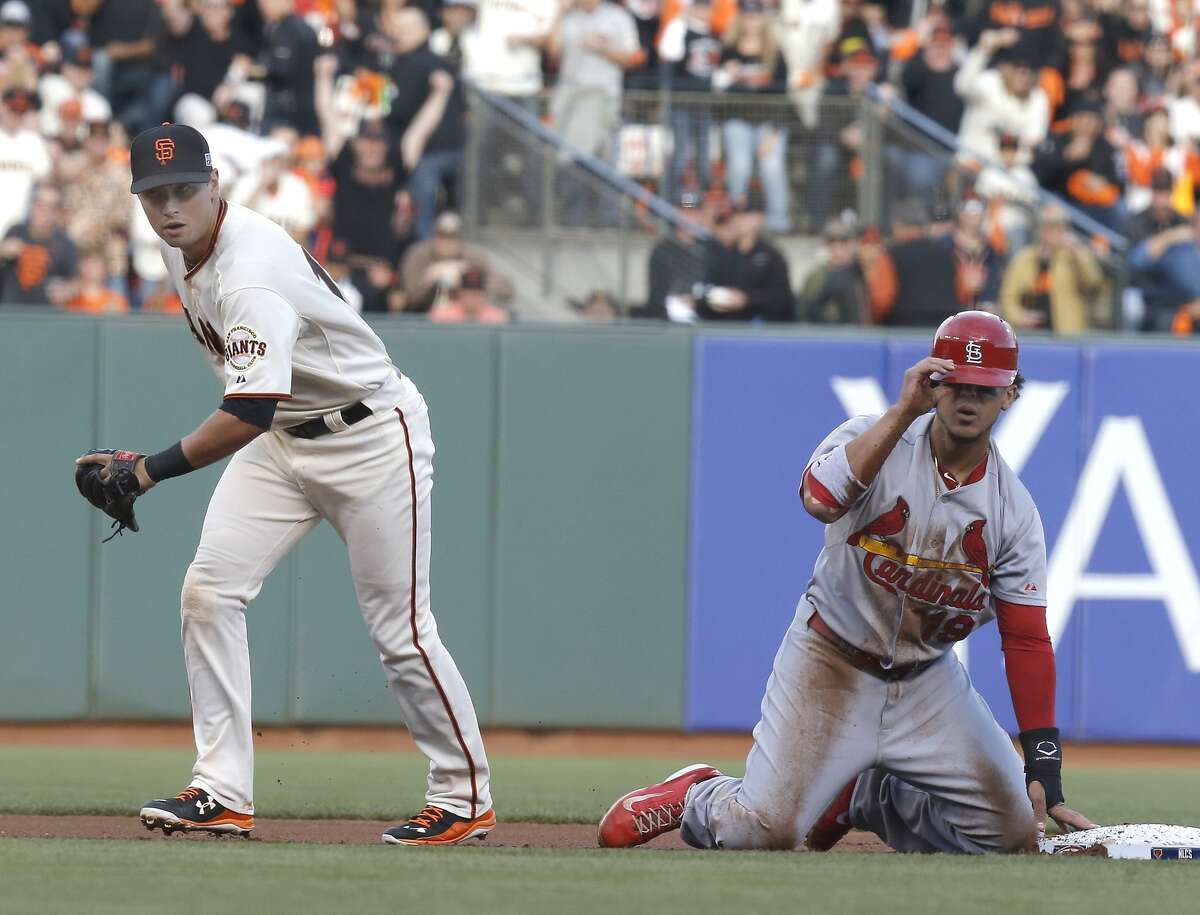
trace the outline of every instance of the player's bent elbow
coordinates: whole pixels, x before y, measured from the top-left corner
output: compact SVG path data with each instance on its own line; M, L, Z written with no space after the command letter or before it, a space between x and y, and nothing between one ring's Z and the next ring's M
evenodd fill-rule
M802 493L802 503L807 513L822 523L827 525L837 522L845 513L845 509L833 506L819 500L810 494L806 488Z

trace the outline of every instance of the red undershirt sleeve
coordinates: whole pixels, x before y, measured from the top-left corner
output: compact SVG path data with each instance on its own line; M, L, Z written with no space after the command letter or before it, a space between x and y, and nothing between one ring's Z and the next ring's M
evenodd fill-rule
M1018 724L1021 731L1055 726L1056 667L1052 644L1048 631L1044 607L1018 604L997 599L996 610L1007 679Z
M806 468L802 481L802 488L807 487L807 492L819 502L833 509L839 509L843 507L823 484Z

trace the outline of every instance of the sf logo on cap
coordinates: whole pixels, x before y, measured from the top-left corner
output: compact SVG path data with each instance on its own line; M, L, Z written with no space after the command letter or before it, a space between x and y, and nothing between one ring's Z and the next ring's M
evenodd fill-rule
M969 341L965 347L966 361L970 364L978 364L982 362L983 353L980 343L976 341Z
M174 158L175 144L173 140L169 138L162 138L155 141L155 157L161 166L165 166L170 161Z

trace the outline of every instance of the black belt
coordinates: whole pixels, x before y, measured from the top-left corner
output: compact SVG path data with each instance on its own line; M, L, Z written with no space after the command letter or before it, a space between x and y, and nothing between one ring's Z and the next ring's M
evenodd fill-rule
M326 424L324 416L320 416L284 430L289 434L299 438L314 439L331 433L335 431ZM348 426L353 425L372 415L372 411L361 402L340 410L341 420Z
M858 669L887 682L901 680L919 673L931 666L938 659L934 659L888 668L884 667L878 658L858 648L840 637L825 622L818 612L814 612L808 621L808 627L834 646L850 664Z

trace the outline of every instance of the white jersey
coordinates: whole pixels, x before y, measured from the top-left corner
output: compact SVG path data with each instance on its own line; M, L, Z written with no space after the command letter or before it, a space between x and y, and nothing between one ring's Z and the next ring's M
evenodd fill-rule
M541 91L543 82L540 50L530 45L509 46L509 39L515 37L527 38L546 35L555 23L556 0L480 0L477 7L477 23L463 35L464 73L486 90L514 96L529 96Z
M0 238L12 227L23 221L28 213L31 192L35 183L44 179L49 175L52 166L46 143L36 132L22 128L14 133L9 133L0 128Z
M163 260L182 302L189 327L225 388L225 397L277 399L273 428L285 428L362 401L373 410L390 409L402 382L380 339L353 308L344 301L334 283L313 257L279 226L245 207L223 202L208 255L189 271L180 250L163 244Z

